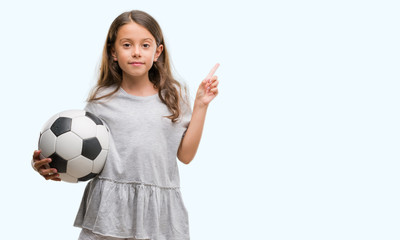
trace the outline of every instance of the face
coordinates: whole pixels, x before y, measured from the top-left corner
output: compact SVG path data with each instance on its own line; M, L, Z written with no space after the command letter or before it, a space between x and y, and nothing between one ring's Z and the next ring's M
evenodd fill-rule
M152 34L144 27L134 22L126 24L119 28L114 48L112 50L112 55L115 61L117 61L123 72L123 78L129 77L134 79L144 77L148 79L148 72L161 53L163 49L162 45L157 46L156 41Z

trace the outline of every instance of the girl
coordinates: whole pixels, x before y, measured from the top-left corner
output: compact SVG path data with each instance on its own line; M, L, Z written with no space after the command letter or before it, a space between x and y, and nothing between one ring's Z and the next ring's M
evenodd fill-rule
M100 117L110 130L110 144L108 158L102 172L87 185L74 225L82 228L79 239L132 239L177 240L189 239L188 216L181 197L178 168L176 158L187 165L192 161L199 145L208 106L218 93L218 80L214 73L219 65L217 64L199 86L192 111L188 105L188 101L180 84L172 76L168 54L161 29L156 21L147 13L140 11L124 12L114 20L110 27L104 47L99 78L96 86L89 97L86 109ZM46 180L61 181L56 169L46 167L51 158L39 159L40 149L33 154L33 166Z

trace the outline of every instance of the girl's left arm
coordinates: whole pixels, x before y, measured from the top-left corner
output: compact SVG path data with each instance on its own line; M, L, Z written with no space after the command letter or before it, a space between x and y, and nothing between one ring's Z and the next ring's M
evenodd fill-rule
M218 94L218 86L219 82L217 78L218 77L213 75L219 66L217 63L204 80L203 80L198 89L195 100L192 115L191 120L185 135L182 140L177 154L178 159L185 164L189 164L194 158L198 148L201 138L205 121L207 111L209 104Z

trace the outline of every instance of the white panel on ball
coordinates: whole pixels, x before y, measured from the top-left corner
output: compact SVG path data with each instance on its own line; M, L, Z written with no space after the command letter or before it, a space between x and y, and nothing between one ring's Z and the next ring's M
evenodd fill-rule
M103 149L108 149L109 143L109 134L105 126L101 125L97 125L97 137L99 141L102 148Z
M43 126L41 130L41 133L43 133L49 129L50 129L51 126L59 116L59 114L55 114L57 115L52 116Z
M73 118L71 127L71 131L75 133L83 139L94 137L96 136L96 130L97 126L90 118L86 117L79 117L77 118Z
M66 182L75 183L79 182L78 181L78 179L69 175L65 173L59 173L60 177L60 179Z
M106 160L107 154L107 150L102 150L93 162L93 168L92 172L95 173L99 173L103 168Z
M84 177L85 176L92 172L93 166L93 161L82 156L78 156L78 157L68 161L67 166L67 173L72 176L78 178Z
M51 130L48 129L48 130L43 133L40 138L39 143L39 150L41 150L41 154L45 157L48 157L54 153L56 149L56 137Z
M66 110L68 111L61 112L59 116L62 117L66 117L73 118L78 117L85 116L86 112L83 110Z
M76 157L80 155L82 151L82 139L72 132L68 132L61 135L57 138L56 147L56 151L59 156L66 160L68 160Z

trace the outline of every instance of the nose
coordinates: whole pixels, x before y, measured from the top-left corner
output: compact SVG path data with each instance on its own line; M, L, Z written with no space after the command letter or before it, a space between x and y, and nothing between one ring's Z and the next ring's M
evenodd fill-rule
M140 57L141 55L141 50L139 45L137 45L133 48L132 52L132 56L135 57Z

